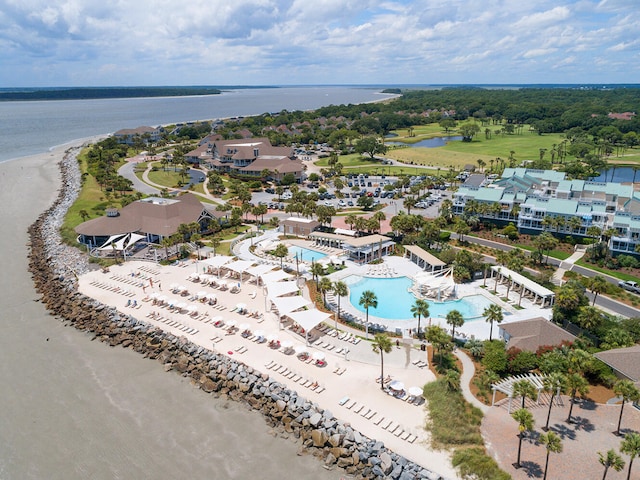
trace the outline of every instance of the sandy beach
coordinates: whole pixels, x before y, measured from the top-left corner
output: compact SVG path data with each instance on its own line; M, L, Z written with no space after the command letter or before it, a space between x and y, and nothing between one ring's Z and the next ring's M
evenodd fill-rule
M0 337L0 377L5 388L0 398L0 453L0 475L4 478L38 479L103 478L249 478L259 469L263 478L281 478L284 472L295 477L323 480L339 478L339 473L324 470L315 458L295 455L299 447L291 440L275 440L260 416L232 402L215 399L194 389L186 379L163 371L160 365L126 349L112 349L50 316L39 301L27 269L27 228L56 198L59 185L58 163L68 145L42 154L0 164L3 235L1 241L3 274L0 278L0 323L3 333Z

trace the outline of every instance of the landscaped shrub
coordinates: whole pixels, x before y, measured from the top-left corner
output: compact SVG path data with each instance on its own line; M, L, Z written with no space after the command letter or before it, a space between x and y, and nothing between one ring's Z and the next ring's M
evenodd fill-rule
M484 356L482 362L486 370L492 371L501 376L506 372L508 364L504 341L496 340L492 341L486 341L484 344Z
M466 479L489 480L509 480L511 477L506 472L502 471L494 459L487 455L483 448L463 448L455 451L452 457L452 463L459 471L462 477Z
M509 354L513 350L519 350L512 348L507 352L508 360L508 366L509 374L514 375L518 375L530 372L538 366L537 357L533 352L525 351L518 351L511 355Z

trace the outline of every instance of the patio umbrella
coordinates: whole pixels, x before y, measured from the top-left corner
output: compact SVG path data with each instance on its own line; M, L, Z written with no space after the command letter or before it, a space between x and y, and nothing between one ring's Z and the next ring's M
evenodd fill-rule
M408 389L408 393L413 396L420 396L423 394L423 390L421 387L415 386L413 386Z
M167 297L165 295L161 295L157 297L157 300L162 303L166 303L167 301Z
M172 292L173 291L177 289L179 285L176 283L171 283L173 284L170 284L169 288Z
M389 385L389 388L395 391L401 391L405 389L405 387L403 383L399 381L395 380L396 381L392 381Z
M154 292L150 294L150 298L154 300L156 300L161 296L160 293L156 292Z
M283 341L280 345L286 349L292 348L291 347L293 346L293 342L291 341Z
M205 298L208 294L208 292L204 291L199 291L196 293L196 297L199 299Z
M305 346L301 345L297 345L294 349L294 350L296 354L306 353L308 350L309 349Z
M236 309L239 310L245 310L246 308L246 304L244 303L239 303L236 305Z
M227 282L222 280L221 280L217 282L219 288L225 287L227 286Z
M187 306L184 302L180 302L176 304L175 303L175 308L182 310L186 308Z
M193 305L191 305L187 307L187 311L190 313L194 313L198 311L198 310L197 306Z
M188 291L188 288L186 286L182 285L178 285L177 290L180 292L184 292Z
M231 327L232 327L236 326L237 322L237 321L234 320L230 320L226 322L227 325Z
M324 352L315 352L312 354L312 358L315 360L323 360L325 359L325 355Z
M250 329L250 325L247 323L243 323L239 325L239 329L243 331L245 330L249 330Z
M270 334L267 336L267 340L270 342L274 342L278 340L278 335L276 334Z
M212 293L208 293L205 297L207 300L211 301L215 301L217 300L217 296L216 295Z
M254 332L255 336L259 338L264 337L265 334L263 330L257 330Z

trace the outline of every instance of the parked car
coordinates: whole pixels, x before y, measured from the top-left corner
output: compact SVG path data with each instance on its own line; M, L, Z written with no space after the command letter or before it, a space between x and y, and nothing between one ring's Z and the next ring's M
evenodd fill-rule
M352 207L354 206L354 202L350 200L347 203L348 206Z
M338 206L341 207L345 207L347 205L345 201L344 200L340 200L338 203Z
M617 283L620 287L628 291L630 291L636 293L640 293L640 287L636 282L632 281L621 281Z

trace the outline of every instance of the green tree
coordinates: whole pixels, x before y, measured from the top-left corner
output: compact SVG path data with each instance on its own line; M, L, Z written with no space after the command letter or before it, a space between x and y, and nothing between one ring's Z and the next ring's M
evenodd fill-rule
M549 457L550 453L561 453L563 448L561 437L552 431L548 431L548 432L541 434L539 438L539 442L545 446L546 452L545 466L544 469L543 480L546 480L547 476Z
M281 259L281 268L283 268L283 260L288 254L288 248L283 243L279 243L273 252L273 255Z
M463 138L462 139L463 142L471 142L474 137L480 132L480 128L477 124L473 123L468 123L460 126L459 131Z
M620 451L630 456L627 478L627 480L630 480L631 476L631 472L634 459L640 454L640 434L636 433L628 433L625 437L621 444Z
M365 326L366 332L366 336L368 339L368 325L369 309L370 307L377 308L378 304L377 297L373 291L369 290L364 290L359 300L359 304L365 308L366 314Z
M446 316L446 323L452 327L451 341L455 341L455 330L458 327L462 327L464 323L464 318L462 314L457 310L453 309L448 312Z
M340 298L348 295L348 288L345 282L341 281L337 281L333 283L332 293L337 297L338 306L337 304L336 330L337 328L337 321L340 317Z
M520 396L522 400L521 404L521 408L525 409L525 403L527 397L533 398L537 393L537 391L533 385L527 380L524 379L514 382L513 387L513 396Z
M514 465L517 468L521 468L521 451L522 441L524 437L525 431L533 431L534 421L533 414L526 409L522 408L517 410L511 414L512 418L518 422L518 431L519 429L518 438L519 439L518 448L517 459Z
M608 283L601 275L597 275L590 279L588 283L588 287L594 295L592 305L595 305L596 300L598 295L607 291Z
M414 318L418 317L418 324L417 331L419 336L421 336L421 324L420 326L421 317L427 317L429 314L429 306L428 302L422 299L416 299L414 303L411 308L411 312Z
M384 389L384 353L390 353L392 348L392 343L390 339L386 334L382 333L377 333L374 337L372 344L372 348L375 354L380 354L381 367L381 371L380 380L381 389Z
M436 325L427 328L426 333L426 337L427 341L433 345L435 350L438 354L439 358L438 363L440 367L442 367L444 355L451 347L450 337L444 329Z
M624 379L622 379L615 383L613 390L615 394L622 399L622 403L617 427L616 431L616 435L620 435L621 424L625 403L630 401L633 402L637 402L640 398L640 391L632 381Z
M579 308L579 312L576 319L579 326L585 329L593 331L599 327L603 321L603 315L601 311L597 308L593 306L586 305Z
M330 279L325 276L323 276L320 281L319 284L318 288L321 293L322 293L323 297L323 303L326 307L327 302L326 301L326 294L331 290L333 285Z
M443 378L448 390L453 392L460 391L460 374L457 370L448 369L443 377Z
M388 151L386 145L375 137L369 136L370 137L365 137L358 141L355 147L355 151L360 154L364 154L369 155L371 159L375 158L375 155L380 154L384 154Z
M317 262L314 262L311 267L310 270L312 274L313 279L316 283L316 287L319 287L319 277L324 274L324 269L323 265Z
M604 466L604 471L603 475L602 480L606 480L607 473L609 468L611 468L615 471L619 472L624 468L625 464L624 460L622 458L613 448L607 451L606 455L604 455L600 452L598 452L599 459L599 463Z
M483 314L486 322L490 323L490 337L489 339L491 342L492 338L493 323L495 322L499 324L503 321L503 314L502 310L500 306L492 303L492 304L484 309Z
M550 392L551 396L545 425L543 428L544 431L548 430L553 402L555 397L566 391L566 386L567 380L565 375L560 372L552 372L543 379L543 386L546 391Z
M449 131L457 126L457 122L452 118L444 118L439 122L439 126L443 128L445 132L446 133L450 132Z
M78 213L80 216L83 222L90 218L90 216L86 209L80 209Z
M567 419L567 423L572 423L572 412L575 401L575 399L579 393L581 395L585 395L589 390L589 385L587 381L581 374L577 373L570 373L567 377L567 387L570 394L570 408L569 413Z

